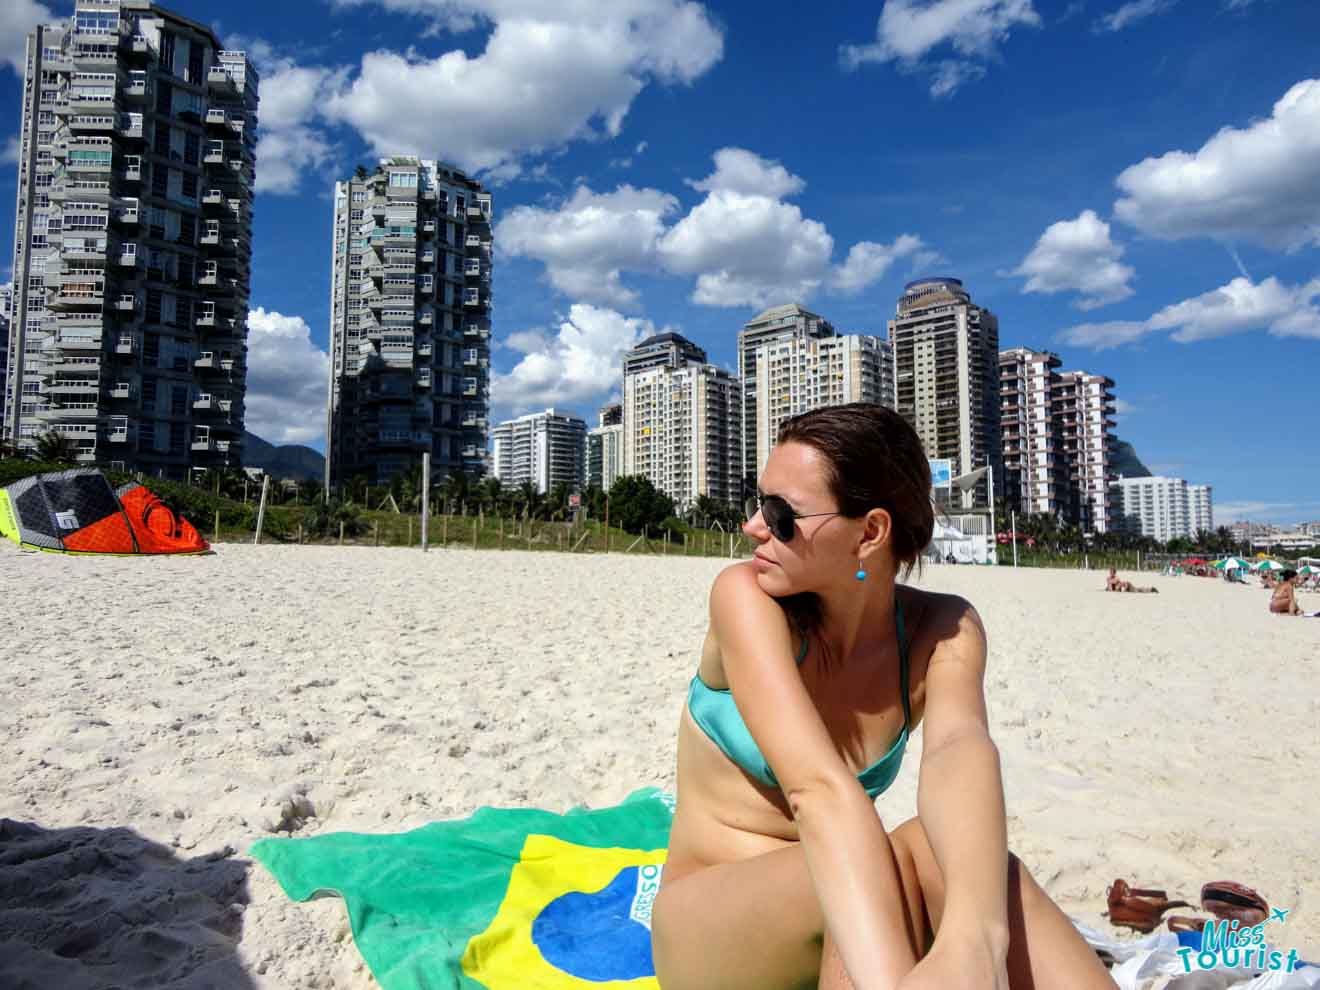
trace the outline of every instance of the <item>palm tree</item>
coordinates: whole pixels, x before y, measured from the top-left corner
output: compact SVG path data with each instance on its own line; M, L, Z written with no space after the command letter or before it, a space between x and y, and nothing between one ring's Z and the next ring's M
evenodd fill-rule
M38 439L35 451L37 460L52 463L65 463L72 462L74 458L74 448L72 442L57 431L51 430L41 435Z

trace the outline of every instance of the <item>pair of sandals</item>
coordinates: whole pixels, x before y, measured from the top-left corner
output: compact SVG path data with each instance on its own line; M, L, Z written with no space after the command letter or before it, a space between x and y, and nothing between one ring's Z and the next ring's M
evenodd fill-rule
M1122 879L1116 879L1107 892L1110 922L1116 926L1128 927L1144 934L1157 928L1165 912L1175 907L1195 907L1184 900L1169 900L1165 890L1132 888ZM1201 908L1220 920L1239 922L1240 927L1246 928L1260 923L1270 916L1269 906L1263 897L1253 889L1231 881L1205 883L1201 891ZM1172 915L1165 921L1171 932L1201 931L1210 919L1184 915Z

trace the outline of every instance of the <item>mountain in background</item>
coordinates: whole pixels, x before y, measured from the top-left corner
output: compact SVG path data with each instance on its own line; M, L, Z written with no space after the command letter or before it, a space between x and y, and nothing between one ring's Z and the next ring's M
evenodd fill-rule
M1141 461L1131 444L1115 438L1114 454L1109 466L1110 472L1127 477L1149 477L1153 474Z
M324 476L324 456L312 448L302 445L273 445L249 431L245 431L244 439L243 460L245 467L260 468L275 479L322 480Z

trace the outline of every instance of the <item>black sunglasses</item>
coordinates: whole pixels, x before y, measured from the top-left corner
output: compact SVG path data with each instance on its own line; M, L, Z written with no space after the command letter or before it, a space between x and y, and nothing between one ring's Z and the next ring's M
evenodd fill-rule
M778 540L785 543L792 540L796 532L795 521L798 519L842 514L838 512L831 512L808 514L799 514L781 497L776 495L766 496L748 495L744 503L746 517L749 521L760 511L767 526Z

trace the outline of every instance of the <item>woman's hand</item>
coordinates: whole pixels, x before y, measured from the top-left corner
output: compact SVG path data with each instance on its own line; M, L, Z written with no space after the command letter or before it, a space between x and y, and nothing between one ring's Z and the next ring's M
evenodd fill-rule
M896 990L1009 990L1005 952L989 936L973 931L943 932L944 937L937 937L931 949L899 983Z

